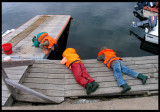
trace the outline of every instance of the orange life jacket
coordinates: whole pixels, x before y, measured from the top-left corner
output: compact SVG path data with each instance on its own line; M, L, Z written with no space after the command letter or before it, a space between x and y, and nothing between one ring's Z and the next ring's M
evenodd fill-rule
M44 47L49 49L50 48L55 44L57 44L57 42L54 38L50 37L47 33L43 33L38 39L39 43L41 44L42 43L46 40L50 41L49 42L49 46L44 46Z
M124 60L121 58L116 56L114 51L111 49L106 49L101 51L98 53L98 57L99 56L102 54L106 55L105 56L104 64L108 66L107 67L111 68L110 67L110 65L113 60Z
M73 48L67 48L63 53L62 55L64 59L65 56L67 59L66 65L70 70L71 63L76 62L74 61L79 62L82 60L78 57L80 56L77 54L75 49Z

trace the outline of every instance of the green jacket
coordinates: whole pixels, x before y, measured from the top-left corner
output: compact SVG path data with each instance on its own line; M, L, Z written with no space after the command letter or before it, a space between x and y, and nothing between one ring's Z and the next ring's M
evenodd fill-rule
M39 43L40 44L38 40L38 38L44 33L48 33L46 32L42 32L38 34L37 35L36 40L35 40L33 44L34 44L35 47L39 47Z

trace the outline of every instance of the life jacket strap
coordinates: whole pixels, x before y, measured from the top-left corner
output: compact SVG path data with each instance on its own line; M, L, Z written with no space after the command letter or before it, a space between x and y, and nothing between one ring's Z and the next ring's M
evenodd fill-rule
M80 61L81 60L76 60L72 62L69 66L69 67L75 62Z
M111 59L116 58L118 57L112 57L107 61L106 65L108 65L108 63L109 63Z
M42 40L47 36L49 35L44 35L40 41L40 44Z

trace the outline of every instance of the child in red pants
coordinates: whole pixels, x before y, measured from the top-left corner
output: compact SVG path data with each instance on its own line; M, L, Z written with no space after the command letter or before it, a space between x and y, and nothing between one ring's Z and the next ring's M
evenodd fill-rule
M92 92L96 91L96 90L99 86L100 85L96 83L94 79L91 78L86 69L84 65L81 61L81 59L80 59L78 54L77 54L75 49L73 48L67 48L63 53L63 55L62 53L63 59L61 60L61 64L66 64L66 66L70 69L72 69L72 73L74 74L75 79L79 84L85 88L86 88L86 92L88 95Z

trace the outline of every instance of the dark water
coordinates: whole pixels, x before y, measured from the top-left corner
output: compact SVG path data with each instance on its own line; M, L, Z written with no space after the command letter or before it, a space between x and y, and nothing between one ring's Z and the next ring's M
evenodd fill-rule
M104 46L114 50L119 57L131 57L146 56L155 55L140 49L140 41L136 38L130 35L130 29L140 35L144 33L144 29L138 28L135 29L130 26L132 21L139 21L133 14L134 9L134 5L136 5L136 2L13 2L7 3L9 2L2 2L2 31L14 28L14 30L32 18L37 15L71 15L73 19L71 22L71 24L67 43L67 47L72 47L76 49L78 54L80 55L81 59L92 59L96 58L100 48Z

